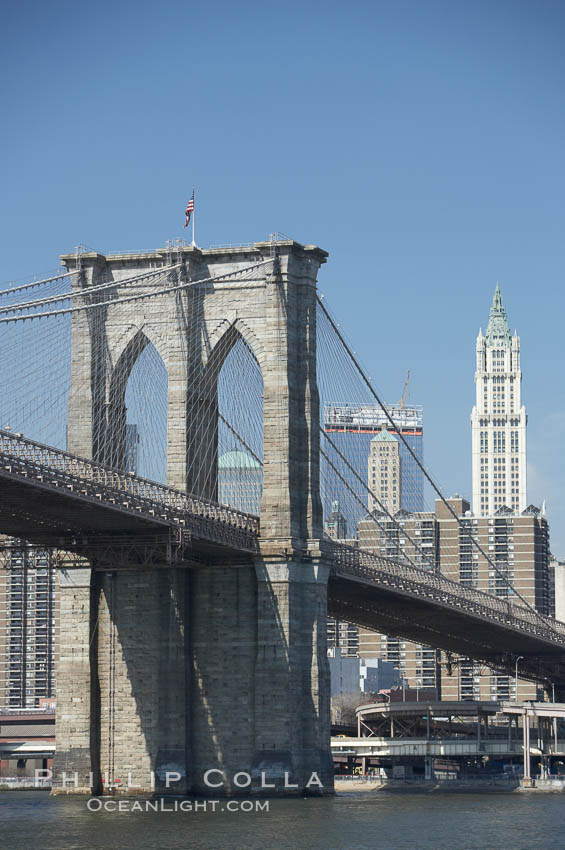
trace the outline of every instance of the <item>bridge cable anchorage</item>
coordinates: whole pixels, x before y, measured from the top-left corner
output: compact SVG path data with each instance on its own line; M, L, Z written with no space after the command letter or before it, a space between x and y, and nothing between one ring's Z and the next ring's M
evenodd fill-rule
M396 438L402 445L406 454L414 465L419 470L448 511L452 518L456 520L461 535L469 539L472 547L483 556L488 565L508 589L509 593L521 601L524 606L531 610L539 621L548 627L548 619L542 614L518 591L514 587L506 571L501 570L496 563L473 536L470 530L453 509L405 436L397 426L388 408L377 393L372 382L368 377L320 295L317 301L320 315L318 322L318 363L332 360L331 374L327 379L319 365L318 376L322 401L330 402L329 387L323 386L324 380L333 387L336 382L336 375L349 367L342 365L344 353L347 362L353 367L352 374L347 381L344 376L342 391L344 398L350 398L352 404L359 403L359 388L356 397L351 397L354 391L352 379L355 373L361 382L361 386L376 403L381 412L382 419L394 433ZM397 518L393 518L399 534L406 539L406 531ZM322 328L323 321L327 323L328 328ZM324 421L321 427L324 431Z

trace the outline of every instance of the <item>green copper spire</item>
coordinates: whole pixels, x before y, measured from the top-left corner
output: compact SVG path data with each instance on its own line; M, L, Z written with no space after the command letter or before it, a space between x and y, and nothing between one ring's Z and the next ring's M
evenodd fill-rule
M507 346L511 346L511 334L507 319L506 312L503 306L500 288L497 282L490 311L488 324L486 334L486 340L487 344L496 346L500 345Z

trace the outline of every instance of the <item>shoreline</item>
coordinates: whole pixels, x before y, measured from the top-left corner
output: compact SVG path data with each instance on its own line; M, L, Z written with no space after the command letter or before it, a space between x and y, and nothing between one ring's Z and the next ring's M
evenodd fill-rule
M472 793L565 793L565 778L557 780L545 779L532 780L530 785L524 785L522 780L489 779L467 780L423 780L414 782L409 780L335 780L335 793L343 794L373 792L392 793L453 793L457 794Z

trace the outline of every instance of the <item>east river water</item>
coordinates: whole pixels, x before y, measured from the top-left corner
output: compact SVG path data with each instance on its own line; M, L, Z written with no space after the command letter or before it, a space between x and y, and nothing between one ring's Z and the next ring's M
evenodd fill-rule
M229 850L400 850L532 850L560 850L565 847L565 795L534 793L434 794L346 793L323 799L270 800L269 811L225 811L225 799L206 811L171 811L173 800L163 800L163 812L90 812L84 799L53 797L42 791L0 792L0 847L4 850L99 850Z

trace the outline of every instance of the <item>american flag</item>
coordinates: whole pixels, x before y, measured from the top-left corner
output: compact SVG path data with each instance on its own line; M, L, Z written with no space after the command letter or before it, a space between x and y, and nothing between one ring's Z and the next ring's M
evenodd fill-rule
M194 209L194 190L193 190L191 198L188 202L185 212L185 222L184 227L186 228L190 222L191 214Z

